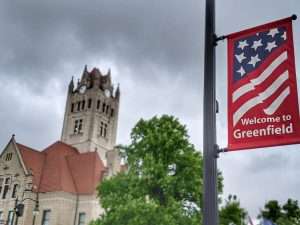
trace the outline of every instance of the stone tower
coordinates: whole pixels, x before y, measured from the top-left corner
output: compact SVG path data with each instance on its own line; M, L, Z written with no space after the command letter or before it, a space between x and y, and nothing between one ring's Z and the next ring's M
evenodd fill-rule
M116 159L116 151L114 148L116 143L116 139L118 118L120 94L119 86L115 91L112 84L110 70L104 75L95 67L90 73L85 66L81 79L74 85L73 77L69 85L63 126L61 139L62 141L75 147L82 153L96 151L107 167L116 167L112 164L119 164Z

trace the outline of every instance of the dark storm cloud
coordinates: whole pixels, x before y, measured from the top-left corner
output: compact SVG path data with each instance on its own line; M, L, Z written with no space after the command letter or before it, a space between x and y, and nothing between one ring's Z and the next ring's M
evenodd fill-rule
M136 73L144 71L149 67L158 67L162 70L167 70L185 72L185 76L189 76L188 72L201 69L198 65L202 60L201 47L203 46L201 28L203 17L199 12L203 7L200 1L191 1L183 2L179 0L170 1L140 1L136 0L128 1L117 0L113 1L103 0L101 1L16 1L2 1L1 6L1 26L5 31L1 37L1 50L6 53L0 56L0 65L2 69L2 75L23 75L28 81L32 77L44 79L50 75L59 76L58 71L62 70L67 63L84 65L89 57L96 56L100 58L109 58L117 63L126 65L136 69ZM146 77L154 74L140 73L136 77Z
M76 78L80 77L84 65L88 64L90 69L95 66L105 73L108 67L112 67L113 81L121 83L121 103L118 134L118 143L126 144L131 129L140 117L149 118L156 114L172 114L178 117L182 123L187 124L192 141L198 149L202 149L202 93L204 29L204 0L154 0L150 1L136 0L93 0L89 1L69 0L38 1L32 0L10 0L0 2L0 25L1 29L0 42L0 78L2 85L0 100L1 107L0 114L0 146L4 146L13 132L16 134L17 141L41 149L60 137L67 85L72 75ZM225 194L232 193L238 195L242 202L242 206L246 207L253 217L265 200L271 198L283 200L290 196L300 199L298 188L300 184L295 177L299 177L299 154L293 146L286 152L249 152L227 153L219 157L219 168L224 172ZM300 12L298 0L278 1L271 0L259 1L217 0L216 5L216 28L219 35L226 34L296 13ZM226 42L220 42L217 48L217 95L220 107L220 112L217 117L218 131L218 142L222 148L226 146L227 129L226 74ZM295 37L299 36L299 21L294 27ZM300 38L295 38L296 54L299 50Z

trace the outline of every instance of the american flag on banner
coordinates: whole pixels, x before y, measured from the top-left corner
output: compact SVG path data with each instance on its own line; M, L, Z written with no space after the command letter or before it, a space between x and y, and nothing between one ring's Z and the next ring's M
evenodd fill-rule
M233 150L289 144L300 143L300 126L298 102L295 67L292 30L292 19L288 18L232 34L228 36L228 149Z

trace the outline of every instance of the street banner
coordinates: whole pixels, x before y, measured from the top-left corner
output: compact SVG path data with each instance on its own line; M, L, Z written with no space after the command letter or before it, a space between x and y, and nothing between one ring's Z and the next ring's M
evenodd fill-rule
M292 27L292 18L284 19L228 35L228 144L228 151L300 143L300 125L298 101L296 78L294 53Z

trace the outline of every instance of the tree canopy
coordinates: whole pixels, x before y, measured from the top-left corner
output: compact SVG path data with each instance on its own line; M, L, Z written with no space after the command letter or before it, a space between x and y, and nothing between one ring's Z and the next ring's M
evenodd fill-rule
M201 215L203 191L203 178L202 169L203 163L202 156L189 141L189 137L185 126L181 125L178 120L171 116L164 115L160 117L154 117L149 120L140 120L133 129L131 133L131 143L126 146L121 146L120 149L128 166L128 171L119 174L109 179L104 180L98 188L98 192L101 204L105 212L100 218L90 224L94 225L109 225L113 224L124 225L184 225L188 224L193 225L199 225L201 220ZM222 189L222 178L219 174L218 187L220 194Z
M228 225L232 224L237 225L246 225L245 221L246 219L247 214L246 210L241 207L236 195L229 195L227 199L225 201L225 205L221 207L220 212L220 225Z
M263 210L261 210L259 217L265 218L272 221L272 222L277 224L278 225L300 225L300 209L298 205L298 201L296 200L288 199L286 203L281 206L277 200L271 200L266 203Z

